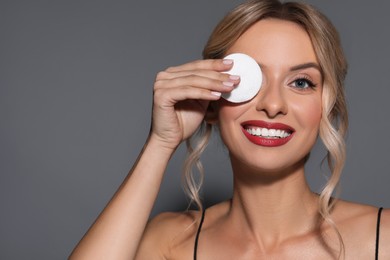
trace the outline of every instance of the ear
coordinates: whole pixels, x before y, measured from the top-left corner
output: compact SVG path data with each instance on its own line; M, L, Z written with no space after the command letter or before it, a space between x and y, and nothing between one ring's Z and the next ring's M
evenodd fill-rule
M206 113L204 119L206 122L207 123L213 125L217 123L218 121L218 111L216 102L210 102L206 111Z

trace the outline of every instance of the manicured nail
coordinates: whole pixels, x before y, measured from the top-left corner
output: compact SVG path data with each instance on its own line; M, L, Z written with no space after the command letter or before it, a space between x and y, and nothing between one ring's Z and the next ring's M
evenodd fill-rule
M221 92L217 92L213 91L211 93L212 95L220 97L221 96Z
M226 87L233 87L234 85L234 83L232 82L223 82L223 85Z
M240 79L240 76L234 75L230 75L229 78L231 80L236 81Z
M223 62L224 63L222 64L229 65L233 64L233 60L229 59L224 59Z

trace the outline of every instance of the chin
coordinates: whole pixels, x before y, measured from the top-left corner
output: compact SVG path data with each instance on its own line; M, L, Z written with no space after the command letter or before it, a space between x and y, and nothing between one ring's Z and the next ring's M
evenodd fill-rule
M305 164L309 156L309 154L300 157L295 160L274 159L279 157L271 156L264 156L260 159L252 158L243 158L240 156L235 156L231 154L231 158L233 170L237 174L245 174L258 176L262 176L266 178L277 178L284 177L288 175L293 174L301 171L303 174Z

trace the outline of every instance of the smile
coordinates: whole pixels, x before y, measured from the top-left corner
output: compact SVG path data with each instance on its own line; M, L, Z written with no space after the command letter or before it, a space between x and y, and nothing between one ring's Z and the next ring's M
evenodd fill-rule
M242 123L242 129L244 134L249 141L257 145L270 147L274 147L283 145L290 141L294 134L295 130L291 127L287 125L280 123L273 123L262 121L253 120Z
M292 134L284 130L276 129L271 129L265 128L255 127L253 128L245 128L246 131L250 134L254 136L257 136L267 138L275 138L273 139L285 138L291 135Z

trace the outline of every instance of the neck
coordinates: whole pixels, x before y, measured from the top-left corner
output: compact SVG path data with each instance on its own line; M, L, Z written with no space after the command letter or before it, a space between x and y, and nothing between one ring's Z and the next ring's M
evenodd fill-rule
M304 164L299 165L283 172L251 172L247 168L245 174L233 163L234 179L234 190L231 207L230 216L239 229L265 246L268 244L274 245L294 236L306 234L314 229L318 219L317 208L318 196L311 191L306 181L304 173Z

